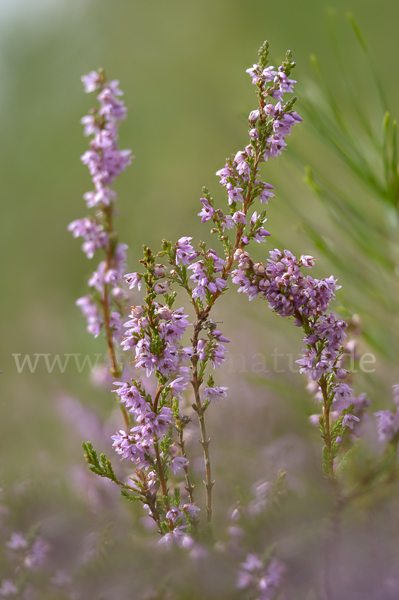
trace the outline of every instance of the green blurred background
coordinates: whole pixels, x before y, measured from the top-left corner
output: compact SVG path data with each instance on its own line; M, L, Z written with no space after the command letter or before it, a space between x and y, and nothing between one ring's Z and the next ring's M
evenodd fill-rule
M389 0L325 1L225 0L157 0L0 1L0 115L1 257L2 287L0 314L2 319L0 440L4 480L9 482L34 477L38 469L47 483L71 462L82 460L78 441L72 449L57 415L57 398L63 394L74 396L106 417L110 410L109 393L92 386L88 368L79 374L73 366L48 373L42 361L33 374L26 368L19 374L12 354L105 353L104 339L89 336L74 300L85 293L87 277L96 264L88 262L67 230L68 222L88 214L81 195L92 187L88 173L78 158L88 147L79 121L95 100L83 93L80 75L102 66L109 77L119 79L130 111L121 128L121 145L132 149L136 159L117 184L121 217L117 223L120 240L129 244L129 270L134 270L143 242L157 249L163 236L173 240L185 235L211 239L197 217L202 186L206 184L215 198L224 199L215 174L228 156L243 148L247 139L246 117L255 104L254 90L245 71L257 58L257 48L268 38L274 65L290 47L297 65L294 75L299 99L314 88L309 56L316 53L332 89L337 89L340 73L333 56L328 35L327 13L335 9L341 51L358 84L359 98L378 129L382 116L375 107L360 49L344 17L348 7L355 15L373 51L374 61L394 113L399 91L397 71L399 4ZM298 220L298 214L312 216L340 249L339 229L333 229L328 214L304 183L304 171L295 156L317 166L334 181L350 187L350 176L315 137L308 118L288 139L296 155L288 153L264 167L265 178L276 187L276 197L268 206L268 229L273 233L267 247L287 247L301 254L318 252ZM226 324L222 327L232 341L229 351L253 356L257 352L269 352L275 347L299 353L301 344L299 333L259 305L231 296L217 315ZM286 394L283 432L292 426L313 436L306 419L315 410L304 389L306 382L291 374L286 382L277 380L267 392L262 387L256 394L268 394L269 402L280 402L280 393ZM376 405L390 403L388 389L398 377L391 317L381 314L381 349L374 383L365 381ZM365 295L353 280L320 258L317 268L319 276L340 275L348 287L342 299ZM247 389L220 408L222 416L214 425L240 418L239 401L247 400L251 408L251 389ZM265 443L262 435L279 433L261 407L249 411L263 416L265 427L255 432L254 450L249 439L246 450L255 463L257 446ZM357 299L365 326L375 327L370 316L373 304ZM394 303L397 287L386 291ZM230 437L226 457L236 444Z

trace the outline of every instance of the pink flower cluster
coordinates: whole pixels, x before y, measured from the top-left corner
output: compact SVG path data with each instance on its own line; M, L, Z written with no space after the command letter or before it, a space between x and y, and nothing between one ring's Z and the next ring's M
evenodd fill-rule
M108 287L111 292L111 296L116 301L125 295L120 283L125 267L127 245L117 243L113 228L114 204L116 200L116 192L110 187L118 176L131 162L131 151L118 149L118 123L126 118L126 108L119 98L124 93L118 88L119 81L107 82L102 71L93 71L82 78L87 93L99 90L98 96L99 106L81 120L86 136L93 136L90 142L90 149L82 157L82 162L87 165L94 185L94 190L86 193L84 197L89 208L96 207L100 212L96 215L73 221L68 228L74 236L84 238L82 249L88 258L92 258L97 250L103 248L106 256L88 281L93 293L76 301L87 320L87 330L97 337L104 323L104 311L108 312L109 325L116 336L120 327L120 309L116 305L113 311L108 304Z

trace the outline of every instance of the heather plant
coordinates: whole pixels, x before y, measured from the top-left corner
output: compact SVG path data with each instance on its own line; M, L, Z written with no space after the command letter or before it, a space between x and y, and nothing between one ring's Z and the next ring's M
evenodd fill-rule
M282 152L291 129L301 119L292 108L296 98L282 104L283 94L292 93L295 81L289 78L293 63L289 51L279 69L268 66L268 43L259 50L259 62L248 71L257 87L258 107L249 114L249 144L217 173L227 192L229 215L216 207L210 193L205 188L200 215L202 222L211 220L224 250L223 258L202 242L195 251L191 237L180 238L175 245L164 239L162 249L157 255L144 246L143 272L133 272L124 277L130 289L144 285L146 294L142 305L132 307L131 319L124 324L127 329L121 345L126 352L134 348L136 368L146 373L147 379L154 378L153 393L143 378L117 384L127 431L121 429L114 437L113 446L122 457L136 463L136 475L126 484L118 480L107 458L99 458L90 443L85 445L87 459L93 471L121 485L124 497L142 502L148 509L166 543L184 538L184 530L197 530L199 508L195 503L185 450L184 431L188 418L178 409L182 394L190 383L194 393L194 409L198 416L206 473L206 523L211 524L213 485L208 437L206 432L205 413L213 401L226 396L227 387L217 385L210 374L205 382L207 366L218 367L223 363L228 341L210 317L213 306L226 288L237 250L253 241L261 244L270 234L263 226L266 220L266 211L248 213L255 201L267 205L273 187L260 179L259 165ZM73 222L69 227L75 234L84 236L83 250L91 257L95 247L105 247L107 259L89 281L89 285L97 291L96 306L92 295L78 301L89 321L88 330L97 336L103 322L110 353L113 376L118 374L111 330L116 331L117 314L109 307L109 285L118 298L124 292L115 284L121 277L121 261L115 263L112 221L113 197L108 186L126 165L126 153L116 149L116 123L126 116L115 96L120 94L117 82L106 83L102 72L93 72L83 78L87 92L99 89L100 110L83 119L85 133L94 135L90 151L81 158L88 165L97 191L84 195L88 205L101 207L100 217L106 224L87 227L88 219ZM171 472L175 477L180 471L184 472L188 503L181 504L179 488L171 496L167 483ZM190 324L182 307L174 310L178 286L187 294L195 314L194 323ZM182 347L181 341L189 326L194 328L190 346ZM136 426L130 429L129 414L133 416ZM169 265L155 262L157 258L165 258ZM174 429L179 437L173 439Z
M293 126L303 120L293 109L296 98L291 96L295 82L290 76L295 64L289 51L279 68L269 65L269 50L267 41L259 48L259 61L247 70L255 86L258 104L249 114L249 144L230 158L217 173L228 203L220 209L207 188L203 188L201 223L211 222L218 243L217 250L186 235L175 243L164 239L158 253L144 245L139 270L125 274L126 246L118 243L114 226L115 194L110 186L130 162L130 152L117 148L118 123L126 117L118 81L108 82L102 70L83 77L86 92L98 92L100 107L82 120L86 135L91 135L90 150L81 158L89 167L95 190L84 195L88 206L97 210L96 216L74 221L69 227L73 234L84 238L83 250L90 259L98 249L105 257L89 281L90 294L77 301L88 321L88 331L97 337L103 329L110 357L110 372L116 379L114 392L123 413L124 426L112 437L114 450L128 465L121 475L104 453L99 456L91 441L84 442L85 458L92 472L117 484L126 500L141 504L155 526L161 547L181 547L195 560L219 545L212 530L214 484L210 441L207 431L207 418L218 400L227 398L228 388L215 381L213 371L225 363L228 340L213 317L215 304L226 294L230 283L250 299L263 298L274 312L302 329L304 346L298 362L320 404L320 414L311 418L317 423L323 443L322 467L335 499L332 522L335 527L343 507L378 483L388 483L395 477L398 436L397 412L377 412L380 440L387 443L386 450L360 481L347 483L342 475L355 452L370 401L364 394L356 395L346 381L350 375L345 362L354 346L346 342L347 323L330 311L340 287L333 276L319 280L303 272L316 264L312 255L295 256L288 250L271 250L265 263L252 260L250 250L254 243L263 244L271 234L265 229L266 211L257 209L256 202L267 205L274 187L262 180L260 164L283 153ZM274 483L258 481L252 498L236 505L224 550L234 556L237 564L237 590L244 590L245 597L263 600L277 598L286 569L269 548L263 555L245 547L245 521L259 514L266 507L279 506L285 473ZM205 473L205 502L197 488L186 441L186 429L193 424L187 406L190 404L199 429ZM116 358L118 344L135 366L137 376L127 381L121 359ZM122 333L123 308L135 288L134 302ZM330 553L326 558L325 596L331 598ZM327 545L330 552L334 545L329 536ZM123 277L129 291L120 283Z

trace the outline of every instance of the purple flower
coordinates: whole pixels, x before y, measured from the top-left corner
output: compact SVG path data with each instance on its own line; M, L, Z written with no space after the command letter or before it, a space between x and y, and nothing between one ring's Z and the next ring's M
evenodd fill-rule
M260 243L266 241L266 238L270 236L272 234L266 230L262 227L253 230L253 240L258 243Z
M85 91L86 93L90 93L94 91L100 87L100 77L99 73L95 71L92 71L86 75L83 75L81 79L84 85Z
M18 589L12 581L8 579L3 579L1 583L0 590L0 595L4 597L9 597L14 596L18 594Z
M148 436L143 435L140 427L135 427L130 430L129 434L122 430L110 438L114 439L113 446L116 452L124 459L129 459L136 463L139 468L148 467L148 456L152 450L152 443Z
M137 273L130 273L124 275L126 283L128 283L129 287L129 289L133 289L137 286L139 291L141 288L141 275Z
M270 66L266 68L265 68L262 73L262 76L265 81L265 82L269 82L273 80L276 77L277 73L274 69L276 68L274 66Z
M335 402L337 401L341 401L349 399L354 390L350 388L347 384L341 383L340 383L333 387L335 393L333 401Z
M278 591L281 585L282 577L285 571L285 566L276 559L272 559L269 565L265 574L261 578L259 582L258 588L261 593L260 594L259 600L270 600L275 597L276 592Z
M50 550L50 545L39 537L34 543L30 549L28 554L24 560L24 565L29 569L36 570L42 566Z
M181 546L185 543L187 544L186 538L190 537L185 533L186 525L180 526L173 529L173 531L166 534L162 537L158 543L160 545L164 545L167 549L174 545Z
M253 495L253 498L246 508L246 512L250 518L260 514L269 505L270 501L270 496L272 491L272 487L269 481L260 480L252 486L251 491Z
M182 509L187 516L192 519L197 519L198 517L197 513L200 511L200 508L194 504L183 504Z
M347 370L343 369L337 369L335 374L336 374L337 379L344 380L348 377L349 374Z
M273 558L266 569L257 554L248 554L245 562L240 565L240 569L238 573L238 579L236 587L240 589L244 589L251 588L259 600L271 600L279 589L281 585L282 576L285 570L284 566L277 559Z
M228 202L230 206L233 202L244 202L244 198L241 193L244 189L239 187L235 187L231 184L229 182L226 186L226 188L228 192Z
M168 292L170 285L169 281L164 281L166 282L160 282L155 284L153 288L155 293L158 294L165 294Z
M399 432L399 413L397 412L393 413L387 410L384 410L373 413L377 420L377 425L380 442L392 442Z
M311 268L315 265L315 261L313 257L309 255L302 255L299 260L299 263L304 266L310 269Z
M246 71L252 78L252 83L255 84L258 82L259 78L259 66L256 64L254 64L252 68L247 69Z
M92 219L87 217L87 218L74 221L68 226L68 230L72 232L75 238L78 237L83 237L85 241L82 246L82 250L86 254L88 258L92 258L96 250L107 245L109 241L108 236L103 230L103 227L96 224Z
M223 217L223 218L220 222L224 231L225 227L227 229L233 229L234 227L234 222L231 216L227 215Z
M174 458L173 458L170 464L171 469L174 475L175 475L183 468L189 464L189 462L186 458L182 457L176 457Z
M143 412L148 412L150 408L149 404L148 404L138 388L134 383L131 385L127 383L121 382L114 382L115 386L116 385L120 387L116 390L112 390L120 397L121 402L125 403L127 409L129 409L129 412L141 414Z
M13 550L18 550L27 548L27 542L21 533L12 533L10 539L6 544L7 547Z
M262 569L263 565L259 558L257 554L248 554L245 562L241 564L241 568L244 570L251 572Z
M321 415L319 414L314 414L309 417L309 420L312 425L319 426L320 420Z
M202 223L206 222L212 218L215 212L214 208L210 205L209 201L204 198L200 198L201 203L202 201L203 207L200 213L197 215L202 217L201 218Z
M103 323L103 318L99 311L97 304L93 300L92 296L84 296L76 301L76 303L80 308L83 314L87 320L87 331L97 337L101 330Z
M260 111L258 109L251 111L251 112L248 118L251 123L255 123L259 118L260 114Z
M98 134L100 131L99 125L97 123L94 115L87 115L80 120L81 124L84 125L84 134L86 137L92 135Z
M194 249L191 244L192 237L183 237L178 240L176 247L176 262L177 264L181 263L183 265L187 265L191 263L198 256L198 252L194 251Z
M175 506L172 506L168 512L166 514L166 518L172 520L174 524L179 518L183 518L183 514L179 508Z
M280 89L282 93L292 93L293 91L293 86L296 82L296 81L288 78L286 74L282 71L282 67L279 67L279 72L280 73L276 74L275 81L276 83L280 82Z
M244 213L240 211L238 211L233 214L232 218L235 223L238 224L240 223L245 224L248 222Z
M100 104L99 110L94 110L81 120L85 136L92 136L89 150L81 156L82 163L88 166L94 189L83 195L89 208L94 207L99 208L96 217L86 217L72 222L68 228L74 236L83 238L82 251L91 259L97 250L103 248L105 260L101 261L98 267L89 280L89 286L94 288L99 293L81 298L77 301L88 321L87 330L97 337L105 320L109 321L114 335L120 330L120 302L125 296L125 292L118 284L124 270L127 245L115 243L112 222L116 197L115 191L110 187L116 178L131 163L131 150L120 150L118 144L118 123L126 117L126 109L118 97L122 95L117 81L107 82L102 71L93 71L81 78L87 93L100 89L97 98ZM107 307L109 315L103 314ZM112 346L112 339L107 341Z
M169 388L171 389L174 396L180 398L181 396L180 397L181 392L185 391L186 388L189 383L189 379L187 379L183 377L179 377L169 384Z
M202 300L205 296L207 288L212 293L223 290L227 284L225 280L219 277L214 278L214 275L222 271L226 263L223 259L219 258L214 250L210 249L203 255L203 259L187 267L194 272L190 277L197 285L193 291L193 297L197 297Z
M227 387L220 386L217 386L213 387L205 387L203 394L204 400L216 401L220 399L220 398L224 398L227 397L227 393L226 393L228 389Z
M346 414L343 419L342 423L343 427L347 427L348 428L353 429L355 422L359 422L360 420L359 418L352 414Z

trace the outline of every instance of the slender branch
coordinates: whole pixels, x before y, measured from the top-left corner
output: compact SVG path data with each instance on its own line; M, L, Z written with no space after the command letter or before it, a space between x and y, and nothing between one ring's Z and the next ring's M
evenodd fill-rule
M200 332L210 310L210 306L208 306L208 310L202 312L194 328L192 340L193 353L191 361L192 362L193 378L191 382L194 390L195 400L193 407L197 413L199 421L201 436L200 442L203 448L204 458L206 473L205 485L206 491L206 504L207 524L211 523L212 517L212 489L215 482L212 481L211 466L209 447L210 439L207 438L203 407L200 396L200 388L202 381L198 375L198 356L197 352L198 338Z
M192 340L193 354L191 361L193 373L192 385L194 390L195 398L195 403L193 406L198 416L201 435L200 442L203 448L206 476L205 482L206 492L206 501L207 523L211 523L212 517L212 489L215 483L212 479L210 455L209 450L210 439L207 437L203 406L201 402L200 393L200 387L203 379L199 379L197 365L198 361L197 348L199 334L215 302L222 292L218 290L213 296L209 304L201 313L196 306L197 317L197 321L194 327L194 332ZM234 246L227 259L221 278L227 280L234 262L234 255L236 251L241 245L241 241L244 229L244 224L237 225L237 232ZM253 184L255 180L260 156L260 151L258 148L254 163L243 208L244 214L247 214L248 209L252 203L251 195Z
M106 283L104 283L102 304L105 329L108 348L111 364L111 373L114 377L118 377L119 370L116 359L115 349L113 341L112 331L110 326L109 313L109 308L108 287Z
M205 485L206 489L206 507L207 523L210 524L212 520L212 489L216 481L212 481L211 466L209 448L210 440L207 436L205 423L203 406L202 406L200 398L198 380L196 382L194 377L193 384L196 402L196 410L199 419L201 438L200 442L203 448L204 458L206 473Z
M102 305L105 329L109 355L111 364L111 368L110 371L113 377L118 378L120 374L120 369L117 362L113 334L110 325L110 305L108 289L108 285L104 282ZM107 230L109 238L109 242L106 249L106 270L108 271L112 266L114 242L113 215L111 206L104 206L104 213L106 220ZM125 407L120 403L120 408L123 416L126 429L129 431L131 423L129 414Z
M157 464L158 469L158 473L163 497L164 497L165 507L168 513L170 509L168 490L166 483L162 462L160 455L158 441L154 439L154 448ZM174 524L172 520L173 519L169 519L169 523L170 531L174 530Z
M165 387L159 384L156 393L154 400L153 407L153 412L156 413L157 413L159 400L161 393L164 388Z
M160 518L158 511L157 511L155 498L153 496L149 497L146 496L147 503L151 511L152 515L152 517L157 524L158 526L158 531L162 536L162 530Z
M165 507L169 512L170 506L168 498L168 489L166 483L164 471L162 461L160 456L158 440L155 436L154 439L154 448L158 470L158 474L162 492L162 494L165 500ZM162 385L158 384L158 386L154 400L153 409L154 413L157 413L158 404L161 393L163 389ZM170 530L174 529L173 521L170 518L169 521Z
M193 491L194 491L195 485L191 483L190 472L188 466L184 464L183 468L185 475L185 480L186 484L185 488L188 494L190 505L195 503ZM185 442L183 434L184 430L180 423L180 427L178 429L179 440L177 443L181 451L181 455L185 458L187 458L185 447ZM198 531L199 517L191 517L190 522L193 525L195 537L197 537Z
M195 486L191 481L188 467L185 464L183 468L184 469L185 475L186 486L185 488L188 494L190 503L193 504L195 502L193 493ZM183 434L185 432L181 426L178 430L179 440L177 443L181 451L181 455L185 458L188 458L185 450L185 442Z
M329 479L336 498L338 498L339 494L338 483L335 476L334 469L332 453L332 444L330 426L330 406L328 400L327 386L327 382L325 378L318 381L322 391L323 399L323 411L325 426L325 441L328 453L328 457Z
M335 475L332 452L332 444L330 424L330 405L328 399L327 380L323 377L319 382L323 397L323 411L325 427L325 442L328 454L328 460L329 480L335 497L334 508L332 512L325 545L324 568L324 588L326 600L332 600L332 582L334 578L332 574L334 558L337 554L336 550L338 541L339 533L340 518L342 507L342 502L337 480Z

